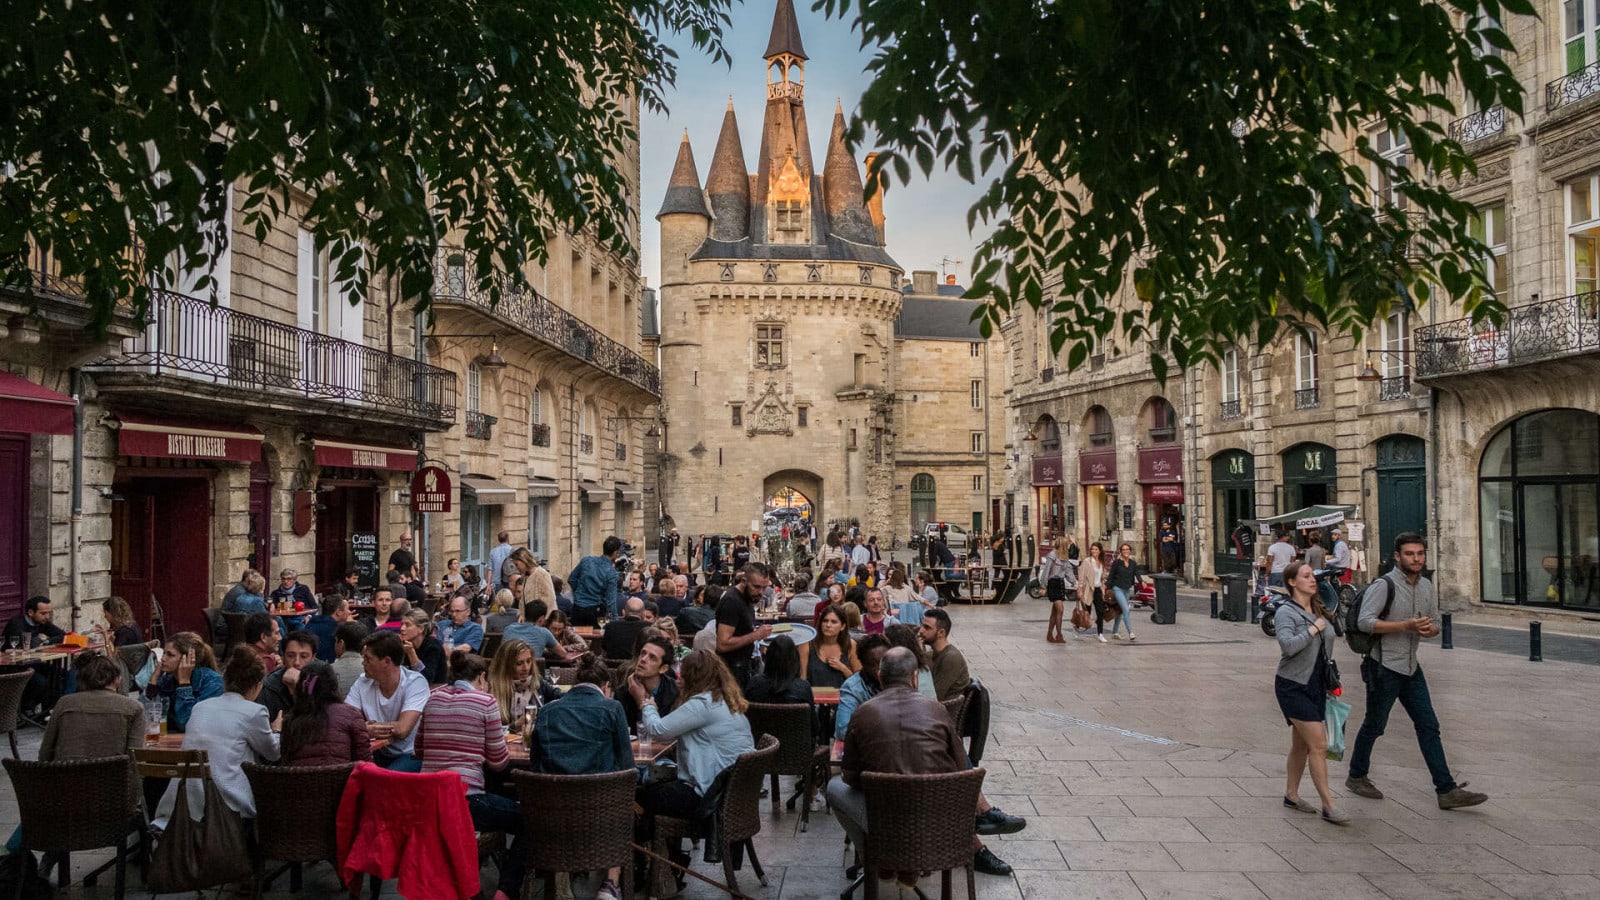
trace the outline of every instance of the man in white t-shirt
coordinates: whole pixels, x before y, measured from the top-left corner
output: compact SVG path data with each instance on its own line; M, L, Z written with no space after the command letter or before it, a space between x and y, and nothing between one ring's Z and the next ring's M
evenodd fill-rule
M366 641L362 650L363 672L348 692L346 702L360 710L367 721L368 735L375 740L383 739L390 743L373 751L374 762L393 771L417 773L421 771L421 763L413 755L416 729L430 695L428 683L422 674L405 667L405 653L400 636L392 630L379 631Z
M1284 573L1289 564L1293 561L1296 555L1296 551L1293 545L1289 543L1284 533L1279 532L1274 542L1266 549L1266 561L1269 569L1268 580L1269 586L1283 587L1285 583Z

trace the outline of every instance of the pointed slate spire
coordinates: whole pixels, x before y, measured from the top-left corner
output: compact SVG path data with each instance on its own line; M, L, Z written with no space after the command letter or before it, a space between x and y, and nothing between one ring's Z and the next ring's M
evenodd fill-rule
M656 218L671 214L691 214L709 218L710 214L700 183L687 131L685 130L662 206Z
M775 11L771 34L764 58L771 59L780 55L787 54L802 60L808 59L804 51L797 19L792 0L778 0Z
M855 243L878 246L877 233L864 202L864 184L859 170L846 145L845 138L845 122L841 105L837 105L824 165L823 190L825 208L833 235Z
M734 241L744 239L749 232L750 183L731 97L708 172L706 190L713 218L711 238L721 241Z

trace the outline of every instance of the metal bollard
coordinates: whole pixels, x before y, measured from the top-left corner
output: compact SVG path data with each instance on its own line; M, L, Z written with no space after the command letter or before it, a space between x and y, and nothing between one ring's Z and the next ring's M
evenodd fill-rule
M1247 597L1247 603L1249 610L1249 622L1252 624L1258 624L1261 604L1255 597Z
M1219 593L1213 590L1210 594L1210 618L1217 619L1219 614Z
M1530 636L1530 661L1542 661L1542 621L1535 620L1529 622Z
M1453 649L1452 616L1450 612L1442 612L1441 637L1441 649Z

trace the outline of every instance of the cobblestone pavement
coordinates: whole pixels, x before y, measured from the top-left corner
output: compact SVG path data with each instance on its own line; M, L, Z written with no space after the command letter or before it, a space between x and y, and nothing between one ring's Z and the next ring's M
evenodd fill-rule
M1041 639L1048 607L1042 602L954 609L955 640L994 696L985 788L994 803L1030 820L1026 831L992 840L995 851L1017 869L1013 877L976 876L981 898L1261 898L1600 897L1600 717L1593 704L1594 668L1562 660L1533 663L1507 652L1427 647L1422 655L1453 771L1492 798L1483 807L1450 813L1438 810L1408 717L1398 708L1377 748L1372 778L1388 795L1382 802L1350 797L1343 788L1345 763L1330 763L1338 802L1356 821L1344 829L1280 806L1287 735L1271 689L1277 646L1255 626L1208 619L1203 596L1186 598L1177 626L1156 626L1136 611L1137 642L1098 643L1090 635L1053 647ZM742 888L760 898L831 898L844 888L842 831L828 814L816 814L803 835L793 813L767 818L756 844L770 884L760 888L748 866L739 874ZM308 873L305 896L334 896L339 890L325 866ZM0 824L17 820L8 784L0 789ZM1365 703L1362 686L1353 682L1345 691L1358 720ZM693 882L687 898L723 896ZM31 755L39 732L24 732L24 756ZM592 897L596 883L578 881L577 897ZM1354 673L1356 661L1341 647L1343 668ZM921 887L935 896L939 878L930 876ZM720 876L720 868L696 863L706 875ZM1303 796L1315 797L1307 778Z

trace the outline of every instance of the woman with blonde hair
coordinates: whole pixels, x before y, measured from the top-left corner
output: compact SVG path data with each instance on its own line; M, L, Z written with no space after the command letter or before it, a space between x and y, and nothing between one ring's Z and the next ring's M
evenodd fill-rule
M1103 547L1098 541L1090 545L1088 556L1080 564L1078 575L1078 602L1087 608L1094 621L1099 642L1107 643L1103 631L1102 611L1105 605L1104 585L1107 574Z
M900 622L916 627L920 626L925 607L918 592L909 582L904 564L899 562L893 562L888 573L887 582L882 588L884 595L896 617Z
M662 741L677 740L678 778L641 787L636 798L644 812L647 829L653 833L655 816L695 820L703 800L720 774L733 765L739 755L754 749L749 723L744 714L748 705L728 666L712 651L698 650L690 653L682 663L680 699L677 707L663 718L657 709L654 698L637 676L628 678L627 689L641 712L639 735ZM675 862L687 862L681 846L669 849ZM659 897L678 893L668 885L651 889Z
M105 600L102 605L103 614L106 620L106 625L97 629L110 645L119 647L142 643L143 639L139 627L134 621L134 615L128 603L120 597L112 596Z
M488 687L499 708L502 724L511 724L520 720L529 708L537 708L561 695L556 690L547 690L539 675L532 648L525 642L512 638L503 641L490 662L488 673Z
M447 674L447 660L442 643L433 634L433 624L425 612L419 609L406 611L400 631L406 657L407 667L424 675L430 685L444 684Z

